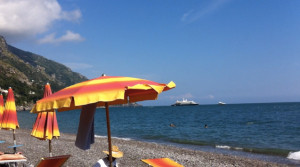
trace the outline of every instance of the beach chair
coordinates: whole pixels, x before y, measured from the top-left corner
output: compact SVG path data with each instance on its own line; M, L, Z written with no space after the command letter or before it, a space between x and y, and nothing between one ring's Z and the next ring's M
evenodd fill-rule
M154 167L184 167L184 166L168 158L159 158L157 159L144 159L140 160L147 164Z
M21 166L25 166L25 164L23 163L27 162L26 156L24 159L22 159L19 157L15 157L14 154L8 154L10 153L6 154L6 153L3 155L0 156L4 156L7 155L5 158L2 157L0 161L0 166L5 166L12 167L10 166L16 167L21 165L18 165L18 163L24 164ZM6 157L8 156L10 156L10 157Z
M48 157L42 158L36 167L60 167L69 159L71 155L62 155L60 156Z
M2 163L3 164L7 164L5 165L9 167L14 166L14 167L19 165L16 164L18 163L23 163L23 166L25 166L24 163L28 161L25 159L19 159L17 160L0 160L0 167Z

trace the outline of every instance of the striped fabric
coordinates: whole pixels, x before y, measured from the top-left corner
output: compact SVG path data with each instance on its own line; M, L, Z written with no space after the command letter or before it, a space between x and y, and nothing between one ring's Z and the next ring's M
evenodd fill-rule
M0 127L1 129L1 125L3 116L4 108L4 103L3 96L4 95L0 94Z
M76 109L80 109L84 105L93 103L97 103L97 106L104 106L106 101L110 105L121 104L125 104L129 102L134 102L148 100L155 100L161 92L174 88L176 86L174 82L170 82L169 84L162 84L147 80L135 78L127 77L105 76L101 77L79 83L68 87L61 90L49 96L38 101L31 111L32 112L39 112L46 111L54 109L58 109L59 111L63 111Z
M13 92L12 88L9 88L8 91L7 99L5 105L4 114L3 112L3 117L1 125L1 128L5 129L9 129L10 130L19 128L19 124L17 119L17 115L15 101Z
M156 167L184 167L183 165L179 164L176 162L168 158L160 158L156 159L143 159L141 160L151 166Z
M37 138L39 139L46 140L46 139L50 140L54 137L58 138L60 135L56 116L56 112L53 110L52 110L48 112L42 112L38 113L36 120L34 124L33 129L31 133L32 136ZM51 88L49 84L46 84L45 86L44 93L44 97L46 97L52 94Z

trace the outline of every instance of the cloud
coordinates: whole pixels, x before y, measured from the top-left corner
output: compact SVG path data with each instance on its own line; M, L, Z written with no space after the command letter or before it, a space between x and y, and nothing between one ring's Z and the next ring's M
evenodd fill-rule
M26 37L28 37L43 33L49 30L55 21L63 20L72 21L72 22L77 21L81 18L81 14L80 10L68 11L63 11L57 0L11 0L7 1L1 1L0 6L0 33L8 39L15 39L17 40Z
M191 10L183 14L182 18L181 16L181 21L183 21L183 22L187 20L187 19L194 11L195 10Z
M62 19L68 20L69 21L76 22L81 18L81 14L80 10L73 10L75 11L67 12L62 12Z
M196 11L197 10L190 10L182 15L181 20L182 22L191 23L192 23L200 19L205 16L213 13L217 11L222 7L228 2L231 0L215 0L213 1L208 1L211 2L208 6L205 7L200 10Z
M77 33L73 33L73 32L69 30L65 32L67 33L63 35L62 36L57 38L55 37L55 33L50 34L39 40L38 39L38 43L42 44L46 43L50 43L55 44L63 42L80 42L84 40L84 38L80 36L81 35Z
M210 99L214 99L215 98L214 95L208 95L209 100Z
M65 65L73 70L77 70L88 69L93 68L93 65L88 64L84 63L74 63L70 62L68 63L64 63L64 65Z

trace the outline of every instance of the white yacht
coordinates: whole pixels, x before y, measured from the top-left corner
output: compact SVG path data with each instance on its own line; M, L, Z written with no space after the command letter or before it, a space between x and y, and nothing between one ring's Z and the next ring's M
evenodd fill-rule
M182 101L177 100L176 103L171 105L172 106L183 106L196 105L200 105L193 101L188 101L187 99L183 99Z
M225 105L227 103L222 102L218 102L219 105Z

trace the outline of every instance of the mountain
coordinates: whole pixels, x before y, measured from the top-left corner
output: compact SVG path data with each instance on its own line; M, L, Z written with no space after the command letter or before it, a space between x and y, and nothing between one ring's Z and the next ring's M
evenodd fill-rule
M87 80L86 77L78 73L74 72L69 68L64 65L48 59L36 54L22 50L7 44L5 38L0 35L0 91L4 91L11 87L13 89L17 105L22 106L27 106L34 103L43 97L43 92L44 86L47 82L51 84L52 92L55 92L70 85ZM5 93L2 94L5 96Z

